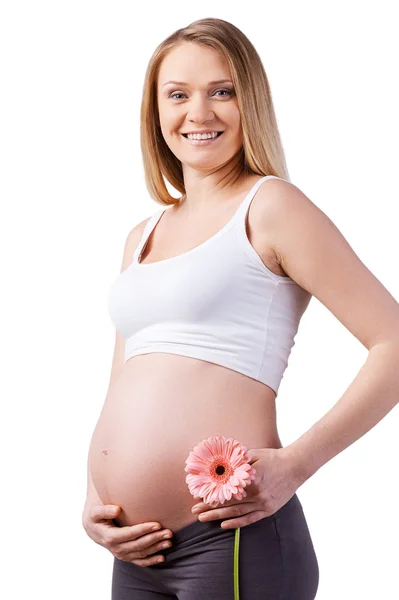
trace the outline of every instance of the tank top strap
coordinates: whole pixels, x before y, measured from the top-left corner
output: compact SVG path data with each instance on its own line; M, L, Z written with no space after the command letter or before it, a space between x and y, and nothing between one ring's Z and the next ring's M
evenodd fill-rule
M138 261L148 239L152 231L156 225L159 220L165 209L162 209L157 211L150 217L145 226L139 243L135 250L133 257L135 261Z
M261 178L256 182L242 202L235 214L232 220L234 222L238 221L245 224L246 215L249 207L253 198L261 185L265 180L270 179L282 179L282 178L270 175Z

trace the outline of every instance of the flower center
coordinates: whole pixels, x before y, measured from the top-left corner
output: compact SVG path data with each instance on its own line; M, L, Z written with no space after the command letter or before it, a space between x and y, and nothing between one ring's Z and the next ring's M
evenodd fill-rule
M219 455L220 456L215 456L210 467L210 473L212 478L220 484L227 483L233 473L233 470L228 460L225 460L225 458Z

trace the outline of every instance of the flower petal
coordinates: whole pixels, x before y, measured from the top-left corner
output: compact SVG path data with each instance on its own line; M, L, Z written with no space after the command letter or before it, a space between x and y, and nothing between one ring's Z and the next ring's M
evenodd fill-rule
M222 504L233 497L238 498L245 497L244 488L255 478L256 472L248 463L247 448L234 438L217 435L210 436L198 444L190 451L186 461L185 469L186 474L186 482L192 495L203 500L208 506ZM219 474L215 471L219 465L225 468L225 473Z

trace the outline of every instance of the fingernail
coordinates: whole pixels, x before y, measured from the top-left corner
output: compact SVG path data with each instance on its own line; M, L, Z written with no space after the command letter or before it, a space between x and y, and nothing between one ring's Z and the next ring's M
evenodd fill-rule
M158 525L155 526L151 528L153 529L150 530L155 531L160 529L160 526Z
M198 513L200 511L199 507L193 507L192 509L192 513Z

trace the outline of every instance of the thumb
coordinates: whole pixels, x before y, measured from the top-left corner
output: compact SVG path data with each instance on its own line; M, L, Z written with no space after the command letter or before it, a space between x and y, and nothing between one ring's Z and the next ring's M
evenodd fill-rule
M257 449L251 449L247 450L247 455L249 460L249 464L250 464L257 461L259 459L259 455Z
M113 518L120 513L121 508L117 505L103 505L101 508L101 513L100 517L106 519L111 519Z
M113 516L119 513L121 509L120 506L116 505L105 505L106 508L109 514Z

